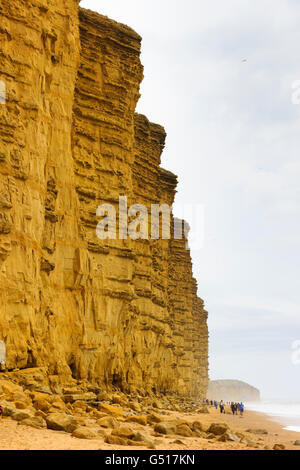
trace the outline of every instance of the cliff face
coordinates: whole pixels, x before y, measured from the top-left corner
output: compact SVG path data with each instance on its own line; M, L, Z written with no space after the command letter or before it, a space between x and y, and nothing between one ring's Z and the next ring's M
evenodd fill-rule
M207 398L211 400L224 401L251 402L255 402L260 401L260 394L259 390L252 386L242 381L234 380L216 380L209 382L207 393Z
M96 211L99 204L109 203L117 208L120 196L126 196L129 204L143 204L150 209L151 204L172 204L175 196L177 177L159 167L166 135L162 127L149 122L146 117L135 114L143 72L140 57L141 38L129 28L100 15L78 8L78 2L73 0L57 1L32 0L28 2L0 0L0 80L5 82L7 90L6 105L0 105L0 337L5 342L7 369L46 366L50 375L65 383L71 377L109 386L116 386L126 391L139 390L150 394L153 390L205 397L208 380L208 335L203 301L197 297L197 286L192 274L192 262L184 240L99 240L96 235L97 218Z

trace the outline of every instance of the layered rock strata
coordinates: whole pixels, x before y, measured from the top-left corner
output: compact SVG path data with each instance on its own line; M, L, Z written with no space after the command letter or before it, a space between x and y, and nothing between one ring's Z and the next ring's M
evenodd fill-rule
M95 231L100 218L95 215L99 204L114 205L119 218L119 196L127 197L128 206L141 203L150 210L152 204L173 204L177 182L176 176L160 168L166 133L162 127L149 122L146 117L135 113L143 71L140 59L141 37L131 29L95 13L78 8L78 1L32 0L28 2L0 0L0 78L7 86L6 104L0 105L0 338L6 345L6 368L47 367L49 376L65 383L71 378L120 388L124 391L158 392L205 397L208 380L208 350L207 313L197 295L197 285L192 273L192 264L185 237L181 240L167 239L115 239L99 240Z

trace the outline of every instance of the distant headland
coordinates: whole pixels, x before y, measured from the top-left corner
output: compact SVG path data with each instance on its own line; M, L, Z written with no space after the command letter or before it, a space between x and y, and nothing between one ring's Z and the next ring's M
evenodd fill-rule
M207 398L212 400L235 401L260 401L260 391L256 388L242 381L236 380L214 380L209 382L207 394Z

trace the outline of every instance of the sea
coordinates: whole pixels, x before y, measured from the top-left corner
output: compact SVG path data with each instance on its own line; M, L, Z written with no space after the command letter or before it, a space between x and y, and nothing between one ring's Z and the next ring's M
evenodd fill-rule
M260 402L249 402L245 404L245 410L247 409L263 413L268 415L269 419L276 422L280 424L287 430L293 431L300 432L300 402L283 402L262 401Z

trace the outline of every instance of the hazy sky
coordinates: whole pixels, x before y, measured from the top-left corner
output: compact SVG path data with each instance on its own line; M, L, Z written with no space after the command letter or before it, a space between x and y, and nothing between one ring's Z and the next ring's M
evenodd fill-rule
M261 389L264 398L300 398L300 364L294 364L291 359L293 342L300 339L300 157L300 104L292 104L292 84L300 78L300 0L151 0L82 0L81 5L129 25L143 37L141 60L146 70L137 111L165 127L168 135L162 166L180 176L176 204L203 204L205 209L205 236L203 248L192 250L194 274L198 281L200 296L204 299L209 315L210 345L210 375L212 379L242 379Z

